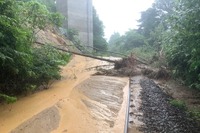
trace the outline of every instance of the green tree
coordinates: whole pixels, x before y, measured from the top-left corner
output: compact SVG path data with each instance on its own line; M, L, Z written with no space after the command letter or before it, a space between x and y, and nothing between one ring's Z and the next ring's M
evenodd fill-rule
M130 53L134 48L143 47L145 45L147 45L147 41L144 36L137 32L139 31L136 30L130 30L126 32L125 35L121 36L120 37L119 33L114 33L111 37L109 43L109 47L111 51L115 51L125 53Z
M123 39L124 43L124 48L125 50L129 50L137 47L140 47L147 44L147 43L143 35L139 34L136 30L128 30L130 31L126 32L123 38L125 39Z
M113 50L115 46L116 48L117 44L118 40L119 41L121 37L119 33L117 32L116 32L112 34L110 38L108 43L109 45L108 46L109 50Z
M5 1L0 1L0 10L1 8L0 17L0 69L1 67L0 72L1 73L0 80L1 87L0 93L4 93L9 94L16 93L19 91L16 86L20 87L22 82L25 78L29 76L29 72L28 69L30 68L31 64L29 63L31 59L30 52L30 33L27 29L22 27L19 22L20 22L17 12L17 4L15 1L11 0L3 0Z
M108 41L109 50L115 52L120 52L124 53L123 49L124 51L124 39L123 41L124 37L125 36L120 36L120 34L118 33L113 33L110 38L109 43Z
M155 27L160 23L160 19L158 17L158 12L155 7L154 5L154 8L150 8L145 11L141 13L141 17L139 21L138 21L140 24L139 29L138 31L147 38L151 37L150 36L150 33L154 31Z
M170 39L166 42L168 45L168 53L167 53L169 61L169 65L173 68L176 75L182 77L186 84L188 84L192 87L194 87L200 89L200 36L200 8L199 1L197 0L186 0L184 1L178 1L178 2L170 19L171 24L170 35Z
M50 12L57 12L56 7L55 0L33 0L36 1L42 4L43 5L45 5ZM16 1L21 1L25 2L34 1L32 0L18 0Z
M145 37L148 41L149 45L156 47L156 50L157 48L159 51L159 47L160 47L157 42L160 42L160 39L159 39L161 34L165 34L162 32L165 32L169 27L170 29L168 19L171 14L172 14L175 2L174 0L156 0L152 7L141 13L141 19L137 22L140 22L139 28L138 30L141 34L145 36ZM158 33L158 29L159 31L161 33ZM158 35L159 37L157 37Z
M46 6L50 12L57 12L55 2L55 0L36 0L39 2L45 5L46 5Z
M93 8L93 44L95 48L99 49L99 51L97 50L97 52L101 52L100 51L101 50L107 50L107 42L104 38L104 27L102 22L99 18L94 7Z

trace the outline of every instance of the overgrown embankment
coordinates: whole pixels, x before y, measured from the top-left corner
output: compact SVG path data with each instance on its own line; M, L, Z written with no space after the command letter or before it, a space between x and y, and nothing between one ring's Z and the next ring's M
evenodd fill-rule
M18 95L24 94L24 93L37 90L40 85L47 87L49 81L61 78L59 73L60 69L60 65L64 65L69 59L69 55L65 54L54 49L48 46L42 47L34 46L33 44L36 38L36 34L42 30L47 29L54 26L60 26L62 19L61 15L55 12L50 11L51 8L43 4L36 1L10 0L2 0L0 3L0 10L1 8L0 17L0 74L0 101L5 100L9 103L16 100L15 96Z

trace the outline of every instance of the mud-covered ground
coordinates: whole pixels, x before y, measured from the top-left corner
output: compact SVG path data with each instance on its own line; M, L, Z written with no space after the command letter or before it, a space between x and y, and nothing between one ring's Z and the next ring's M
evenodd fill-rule
M17 102L10 105L0 105L0 132L5 133L9 132L16 133L34 133L38 132L45 133L112 133L122 133L124 129L126 109L127 105L128 87L130 87L131 95L129 126L128 133L199 133L200 129L194 121L188 117L185 111L171 105L169 102L172 98L193 98L194 94L183 90L183 88L171 87L171 81L168 87L161 85L169 91L163 91L164 89L160 89L152 80L146 79L141 75L141 69L137 68L133 69L109 70L94 76L98 68L110 69L113 65L106 62L99 61L92 59L79 56L74 56L68 65L62 68L62 79L53 83L51 87L47 90L42 91L20 99ZM133 75L130 81L130 86L128 86L128 77L114 77L112 76L129 75ZM199 103L196 99L192 99L193 103Z
M9 105L5 104L0 106L0 133L70 133L119 133L123 132L125 117L127 101L128 89L128 78L115 77L103 76L91 76L97 71L89 68L94 68L97 66L103 66L109 64L106 62L96 60L79 56L74 56L73 58L66 66L62 67L62 73L61 71L62 78L59 80L54 82L49 89L38 92L28 96L20 98L17 102Z
M142 88L141 95L142 104L141 105L141 109L143 113L143 116L142 121L144 122L144 126L142 128L142 132L147 133L199 133L200 131L200 127L198 127L197 123L188 116L185 111L176 107L171 105L169 100L173 99L165 93L151 80L147 79L142 79L144 80L141 80L140 84Z

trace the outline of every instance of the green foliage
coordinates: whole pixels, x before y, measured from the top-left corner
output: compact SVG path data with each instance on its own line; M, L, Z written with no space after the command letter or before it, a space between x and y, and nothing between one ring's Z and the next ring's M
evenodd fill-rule
M52 24L49 18L49 12L46 7L40 3L34 1L30 1L26 2L13 0L1 0L0 3L0 74L0 97L9 103L17 100L13 96L24 93L31 90L32 91L42 84L47 84L51 80L60 78L59 72L60 68L59 66L64 64L69 60L69 55L64 54L57 51L49 47L34 48L31 46L34 41L32 37L36 28L38 30L45 28L48 24ZM56 20L53 24L59 24L60 22ZM58 15L54 14L51 19L55 18Z
M76 43L76 41L78 38L79 33L78 32L76 29L67 29L67 38L74 43Z
M56 50L50 46L44 46L46 47L38 48L34 48L33 51L33 61L32 72L32 76L33 76L35 81L34 82L33 84L35 84L39 86L42 82L43 85L47 85L50 80L55 79L60 79L60 73L59 75L60 69L59 65L65 65L69 60L69 55L67 55Z
M100 49L96 51L99 52L102 50L105 50L103 51L107 50L107 42L104 38L104 27L102 22L99 18L97 14L95 9L94 8L93 6L93 42L94 48L98 49Z
M122 35L121 37L119 33L113 33L110 38L108 43L108 47L110 51L120 52L124 52L122 50L123 45L122 40L123 42Z
M112 35L109 41L109 47L111 51L115 51L120 52L127 54L129 54L134 50L132 49L139 48L143 48L143 46L148 45L147 42L147 41L144 36L140 34L135 30L129 30L129 31L124 34L126 35L120 36L119 34L115 33Z
M42 4L46 5L47 9L52 12L56 12L57 10L56 9L55 0L36 0Z
M48 8L44 5L36 1L30 1L21 4L20 9L22 9L24 10L20 12L21 14L21 23L22 23L31 29L33 32L37 30L35 29L42 29L46 28L49 24L52 24L56 26L61 26L64 18L60 13L56 12L49 12Z
M189 113L192 117L193 118L196 120L200 121L200 110L196 109L193 109L189 111Z
M114 48L116 43L119 41L121 36L120 35L118 32L114 32L111 36L108 43L109 43L108 47L109 45L109 49L113 49Z
M95 37L94 36L93 43L94 41L94 46L97 50L97 52L101 52L101 50L106 51L107 49L107 43L105 39L99 36ZM98 49L99 49L99 50L98 51Z
M43 5L45 5L50 12L56 12L57 10L56 9L55 0L16 0L18 1L27 2L34 1L38 2Z
M181 76L181 77L185 82L187 84L194 88L200 89L200 35L200 30L199 32L200 26L199 19L200 9L200 5L198 4L198 0L194 0L188 1L181 1L177 4L176 9L173 14L170 18L171 25L170 26L172 27L170 31L171 33L171 39L167 42L169 47L167 53L168 57L169 65L174 69L176 76Z
M186 109L186 105L184 101L178 100L172 100L171 99L170 104L181 109Z
M124 45L123 49L128 50L138 47L140 47L144 45L147 45L147 43L143 35L139 34L136 30L130 30L124 34L126 35L124 36L123 37L123 41Z
M142 11L141 18L138 22L140 22L139 28L138 31L140 33L145 37L149 45L153 46L157 52L158 51L161 50L164 38L163 36L169 27L168 17L172 14L175 1L176 0L156 0L152 7L143 12Z
M122 52L127 54L133 52L144 57L146 53L155 53L162 65L170 67L174 73L175 76L182 79L184 83L188 85L192 88L196 88L200 90L200 27L200 20L199 22L200 14L200 7L198 0L184 0L186 1L178 0L156 0L152 7L141 13L140 25L138 30L132 30L128 31L125 35L121 36L115 33L110 40L109 47L112 51ZM144 50L145 46L150 51L155 51L153 52L148 52ZM166 65L166 58L166 57L168 62Z
M158 10L157 12L156 8L150 8L145 11L141 13L141 19L138 21L141 23L139 29L141 34L142 34L148 38L150 37L150 33L154 31L155 27L159 24L159 18L157 17L158 15Z
M23 22L26 24L27 28L29 25L32 30L33 31L38 28L39 29L43 29L47 26L48 22L48 18L49 12L45 5L43 5L38 2L34 1L29 1L31 2L25 2L22 7L24 11L21 13L23 13L22 16L26 18L25 19Z
M200 26L200 9L199 0L184 0L186 1L178 0L156 0L152 7L141 13L140 25L138 30L132 30L128 31L125 35L121 36L115 32L111 37L109 43L109 49L112 51L122 52L128 54L132 52L138 56L147 59L152 58L153 54L157 56L158 64L163 65L170 67L173 72L174 77L183 79L184 83L188 85L192 88L200 89ZM157 62L153 61L152 63L154 64Z
M135 53L133 54L138 55L136 56L142 59L146 59L144 60L150 61L152 59L153 55L157 54L156 53L155 49L148 45L145 45L142 47L133 48L130 52L131 53Z
M12 97L4 94L0 94L0 99L4 100L5 100L7 104L13 103L16 102L17 98L16 97ZM0 100L0 101L1 101L2 100Z
M64 15L63 17L60 13L56 12L55 13L51 13L49 17L50 22L56 26L61 27L62 25L63 19L64 21Z

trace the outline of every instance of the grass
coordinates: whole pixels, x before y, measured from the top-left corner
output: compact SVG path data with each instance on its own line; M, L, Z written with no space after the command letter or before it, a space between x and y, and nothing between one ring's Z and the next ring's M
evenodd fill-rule
M178 100L173 99L173 100L170 101L170 103L171 105L181 109L186 109L187 107L186 108L186 103L184 101Z
M188 112L191 117L200 122L200 110L198 109L191 109L193 110L189 110Z

